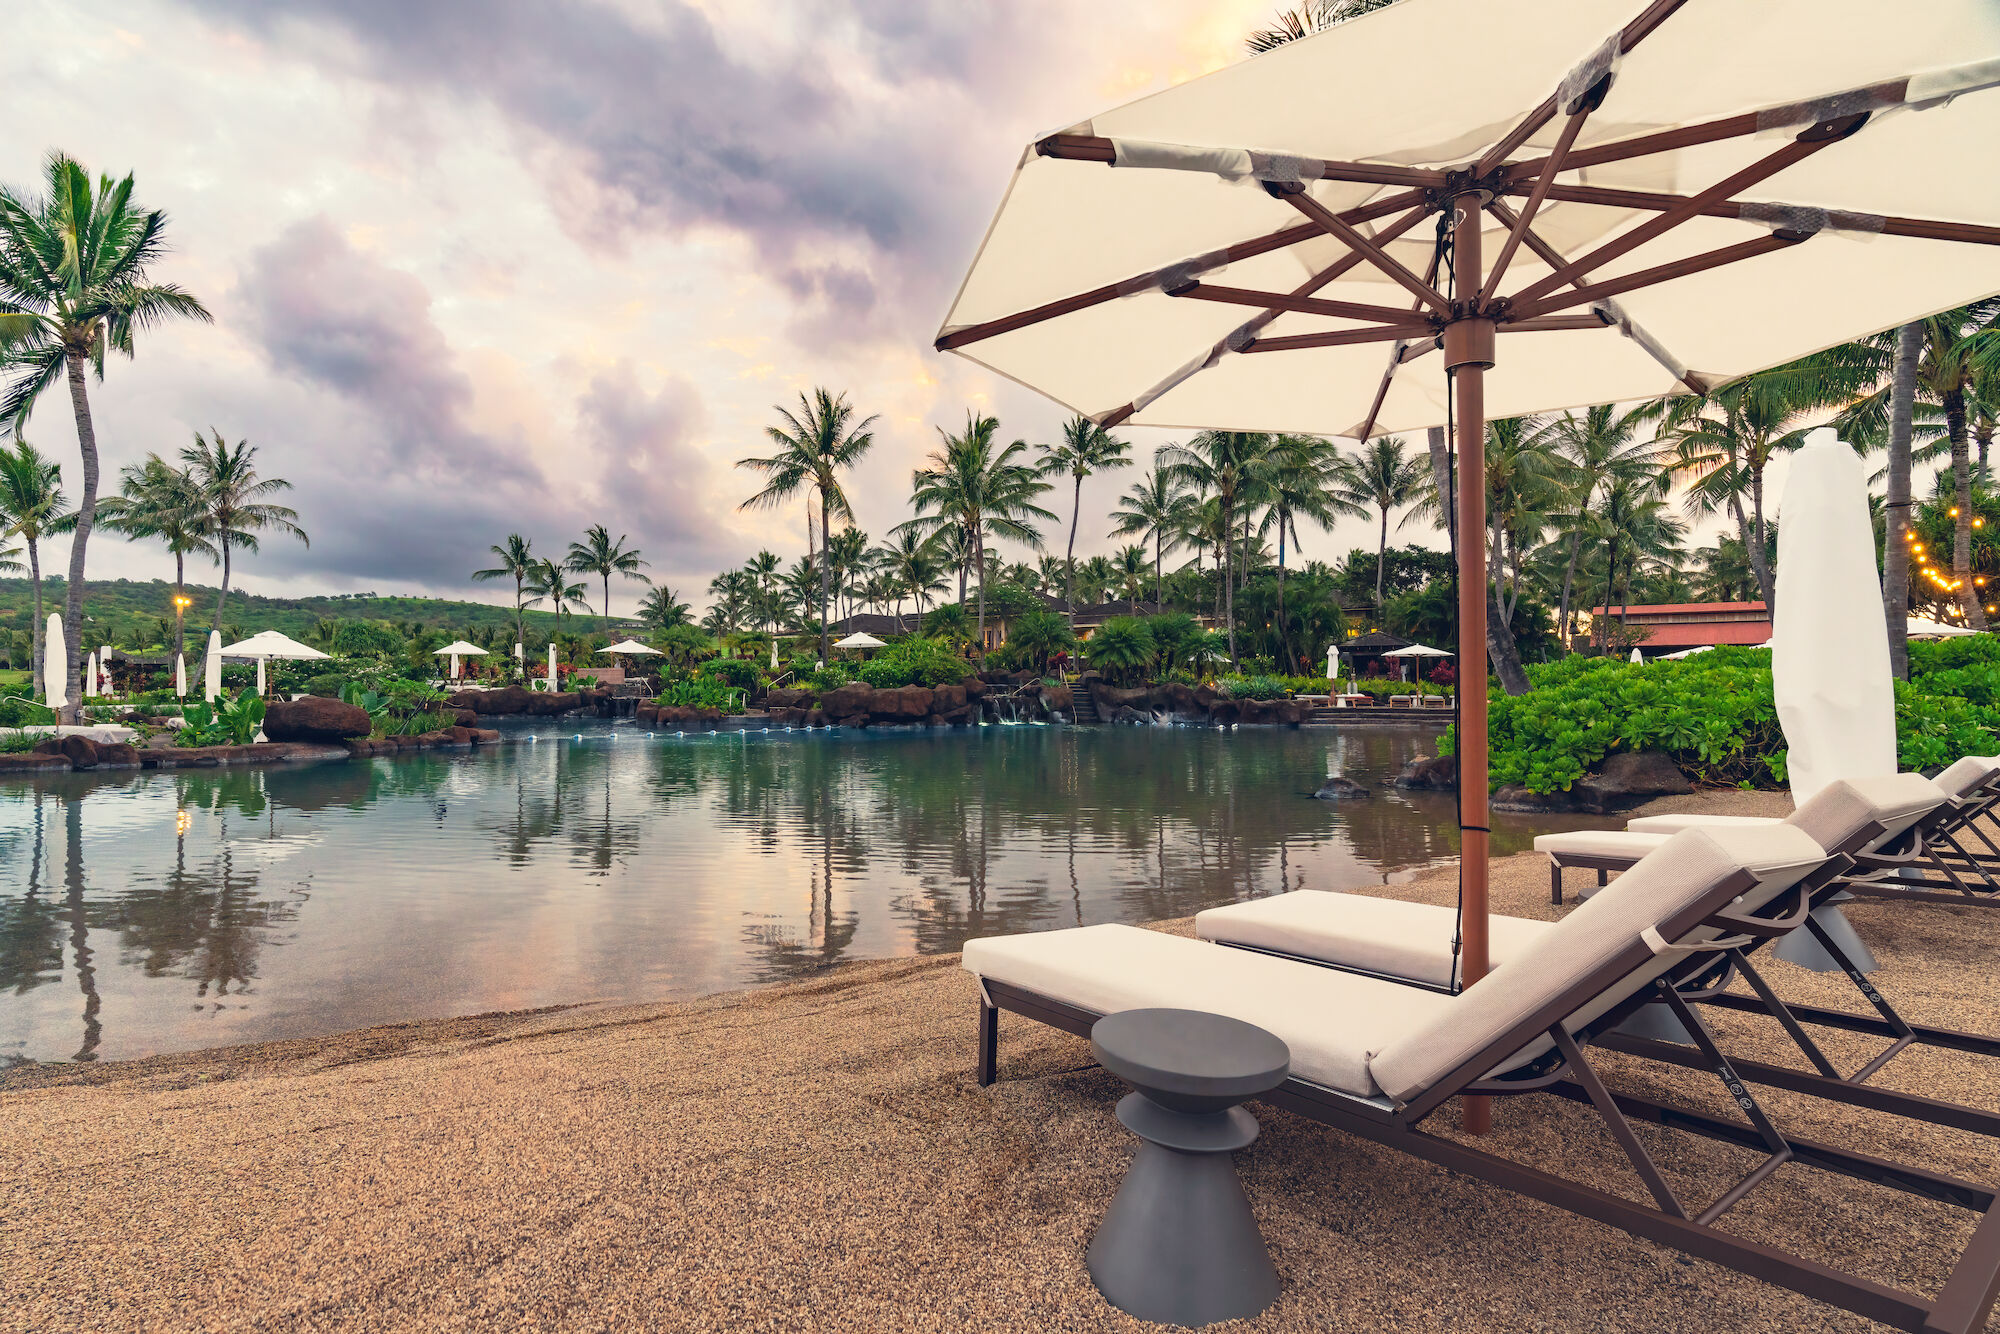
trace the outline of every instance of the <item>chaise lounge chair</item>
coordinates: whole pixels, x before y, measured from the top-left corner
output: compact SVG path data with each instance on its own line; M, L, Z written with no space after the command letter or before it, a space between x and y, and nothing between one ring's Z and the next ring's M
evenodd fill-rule
M1961 891L1956 897L1917 892L1904 897L1939 898L1949 902L1977 901L1978 892L1966 885L1943 848L1953 849L1959 862L1984 878L1985 870L1952 839L2000 800L2000 761L1987 757L1964 757L1931 781L1913 774L1854 780L1867 791L1881 793L1887 802L1900 792L1913 794L1930 791L1930 805L1858 855L1852 892L1873 888L1875 881L1894 875L1903 887L1920 891L1931 882L1922 879L1924 867L1950 878L1945 883ZM1562 903L1562 872L1573 867L1597 870L1597 885L1604 886L1610 872L1622 872L1659 846L1666 836L1685 828L1766 827L1797 817L1751 817L1693 814L1636 817L1622 830L1583 830L1536 836L1534 849L1551 857L1551 903ZM2000 883L1986 878L1993 891L2000 892ZM1928 782L1935 791L1918 786Z
M1899 1328L1965 1334L1979 1327L2000 1286L2000 1215L1989 1187L1784 1134L1749 1093L1692 1008L1659 981L1719 959L1767 926L1755 913L1800 914L1809 900L1808 878L1831 862L1803 830L1780 828L1685 832L1460 995L1117 925L1095 926L968 942L963 959L981 987L979 1082L990 1085L997 1075L998 1014L1002 1008L1081 1035L1103 1014L1155 1005L1209 1010L1267 1027L1291 1047L1293 1075L1264 1101ZM1939 1293L1928 1299L1723 1230L1716 1221L1785 1163L1798 1163L1971 1209L1980 1219ZM1427 1131L1425 1120L1454 1096L1534 1094L1562 1097L1592 1106L1652 1197L1650 1207ZM1746 1119L1739 1120L1605 1088L1584 1049L1654 995L1663 994ZM1760 1163L1704 1207L1682 1202L1632 1130L1628 1116L1763 1152Z
M1784 820L1706 826L1705 831L1722 837L1789 828L1807 836L1829 859L1805 884L1807 901L1797 911L1764 919L1744 945L1725 951L1703 968L1679 971L1672 980L1682 999L1775 1018L1812 1068L1808 1071L1746 1059L1737 1060L1738 1071L1755 1083L2000 1137L2000 1114L1874 1087L1867 1081L1910 1046L1927 1046L2000 1058L2000 1038L1910 1023L1868 979L1847 949L1811 913L1848 886L1854 857L1892 840L1944 800L1934 784L1915 774L1833 783ZM1303 890L1204 911L1196 916L1196 934L1206 941L1449 992L1458 978L1457 915L1452 908L1370 896ZM1873 1015L1784 1002L1750 959L1758 949L1800 929L1819 944L1875 1010ZM1488 919L1490 957L1496 967L1539 949L1554 923L1496 915ZM1890 1045L1851 1074L1842 1075L1806 1030L1808 1026L1881 1037ZM1688 1048L1640 1031L1605 1035L1602 1044L1671 1063L1688 1064ZM1655 852L1629 865L1628 876L1670 854L1672 834L1655 834ZM1754 997L1726 990L1737 974L1752 987ZM1679 1027L1666 1024L1673 1037L1684 1037Z

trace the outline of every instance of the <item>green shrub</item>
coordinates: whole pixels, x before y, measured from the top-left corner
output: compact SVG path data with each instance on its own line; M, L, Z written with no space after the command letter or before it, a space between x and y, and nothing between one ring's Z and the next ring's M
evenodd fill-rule
M1133 617L1114 617L1105 621L1084 645L1085 655L1090 665L1115 683L1143 677L1154 661L1157 646L1144 619Z
M36 734L31 732L22 732L0 736L0 754L17 754L29 752L42 738Z
M934 686L958 683L971 674L972 669L948 644L935 639L918 637L905 640L889 646L855 670L855 678L878 688L893 688L906 685Z
M823 693L851 683L854 678L845 665L838 663L831 663L823 668L808 671L802 674L802 686L818 693Z
M1246 676L1240 675L1231 675L1222 678L1218 683L1219 688L1232 698L1242 700L1271 700L1284 698L1288 694L1285 682L1275 677L1267 675Z
M757 665L747 660L736 658L718 658L702 665L696 673L697 677L718 681L726 685L747 689L756 685L762 677Z
M16 697L0 697L0 727L17 728L25 726L53 725L58 721L55 712L39 704Z
M177 733L176 744L182 747L221 745L246 745L254 742L265 716L265 703L261 697L247 692L232 700L222 699L212 704L205 702L189 704L182 710L186 725Z
M668 684L657 697L657 703L682 707L732 709L741 697L735 688L720 680L704 675Z

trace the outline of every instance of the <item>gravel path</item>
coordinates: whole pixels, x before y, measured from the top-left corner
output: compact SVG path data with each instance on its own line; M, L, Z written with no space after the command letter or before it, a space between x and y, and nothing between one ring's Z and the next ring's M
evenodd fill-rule
M848 965L807 983L689 1003L480 1017L78 1069L46 1066L0 1079L0 1328L33 1331L378 1329L425 1330L1119 1331L1149 1328L1105 1306L1083 1270L1083 1248L1118 1182L1131 1144L1110 1115L1120 1089L1076 1039L1003 1016L1000 1085L983 1091L971 1079L976 991L953 957ZM1214 1329L1460 1331L1861 1330L1869 1323L1282 1113L1259 1108L1265 1134L1240 1163L1286 1288L1258 1321ZM1822 1255L1863 1251L1871 1278L1930 1290L1944 1249L1969 1233L1965 1213L1789 1167L1731 1216L1735 1228ZM1879 982L1915 1016L1981 1032L2000 1031L1993 962L2000 912L1860 904L1850 914L1885 963ZM1500 1101L1492 1146L1528 1161L1560 1165L1637 1199L1641 1191L1581 1108L1533 1098ZM1770 1097L1782 1120L1817 1136L1977 1178L2000 1176L1991 1143ZM2000 1108L1996 1062L1921 1053L1891 1066L1891 1085ZM1547 917L1545 863L1529 855L1495 865L1496 908ZM1749 1156L1698 1144L1674 1156L1676 1181L1708 1194ZM1608 1059L1617 1083L1668 1087L1719 1108L1719 1089ZM1847 1006L1846 984L1773 964L1786 995ZM1772 1025L1727 1024L1735 1049L1779 1054ZM1743 813L1785 804L1768 796L1725 794L1702 801ZM1449 876L1382 891L1449 902Z

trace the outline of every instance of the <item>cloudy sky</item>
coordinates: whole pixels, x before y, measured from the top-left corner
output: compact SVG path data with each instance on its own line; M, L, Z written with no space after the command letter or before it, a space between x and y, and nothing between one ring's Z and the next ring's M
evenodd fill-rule
M244 571L251 590L463 593L487 546L515 530L555 553L592 521L631 535L660 576L698 604L709 576L767 545L789 559L804 551L804 513L738 514L750 480L732 461L763 449L773 404L825 383L879 417L876 448L853 488L862 527L877 536L903 518L910 468L969 407L996 412L1009 438L1051 439L1062 417L1054 406L928 345L1024 143L1112 104L1241 58L1243 34L1270 18L1272 0L1013 0L993 5L941 0L487 0L463 5L381 0L16 0L0 67L12 95L0 180L28 186L47 150L63 149L95 172L136 172L140 202L169 212L174 251L158 272L206 301L216 323L154 331L96 392L97 426L109 468L185 445L199 428L257 444L265 472L289 478L312 548L274 541ZM162 577L171 567L158 549L108 539L91 552L95 576ZM30 422L29 437L57 457L74 458L68 405L53 395ZM1367 542L1357 523L1307 554ZM1087 512L1079 550L1109 547ZM1100 516L1125 478L1098 486Z

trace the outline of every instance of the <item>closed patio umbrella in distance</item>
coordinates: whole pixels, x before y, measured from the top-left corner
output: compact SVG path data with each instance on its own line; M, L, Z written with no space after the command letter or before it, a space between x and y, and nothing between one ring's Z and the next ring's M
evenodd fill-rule
M219 697L221 690L222 647L219 632L211 629L204 665L204 702L212 703Z
M46 627L44 645L44 663L45 703L50 709L60 710L67 705L66 690L67 654L61 615L57 613L50 613Z
M186 662L184 653L176 653L175 658L175 690L176 698L184 700L187 694Z
M1457 457L1458 594L1464 982L1487 972L1487 629L1485 420L1694 391L2000 291L2000 173L1969 169L2000 133L2000 7L1987 0L1934 0L1889 11L1871 0L1639 0L1585 5L1570 0L1406 0L1043 137L1026 151L936 341L1107 426L1213 428L1356 437L1449 424Z

